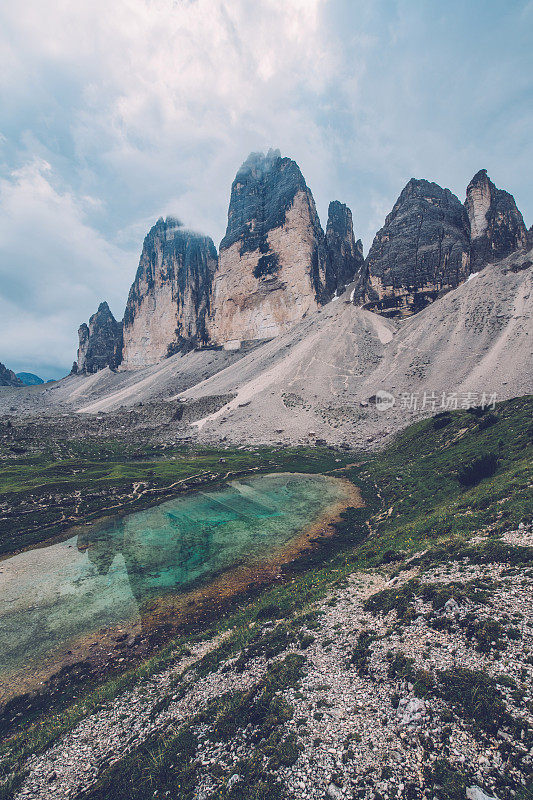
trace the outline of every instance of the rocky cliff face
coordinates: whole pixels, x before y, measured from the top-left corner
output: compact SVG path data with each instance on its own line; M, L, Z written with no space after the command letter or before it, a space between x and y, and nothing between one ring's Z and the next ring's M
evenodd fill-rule
M209 310L211 286L217 263L217 252L211 239L184 229L179 221L170 217L165 220L161 218L146 236L136 277L129 294L124 319L123 367L136 368L156 363L175 352L188 349L207 340L206 320Z
M83 323L78 330L79 344L77 358L73 368L73 372L82 373L93 373L108 366L114 369L121 363L122 353L122 323L116 321L106 302L102 302L96 313L91 316L89 324Z
M23 385L22 381L18 378L14 372L6 367L3 363L0 363L0 386L6 386L19 387Z
M483 169L474 176L467 189L465 205L469 219L471 236L471 271L476 272L487 264L506 257L515 251L528 246L528 233L521 214L517 207L513 196L507 192L496 187L487 175L487 171Z
M339 201L330 202L326 232L321 227L312 195L296 162L271 149L267 154L251 154L239 170L232 185L226 233L220 245L219 257L211 239L186 230L176 218L160 219L146 236L136 276L129 294L123 324L117 323L105 303L79 332L79 352L73 371L92 372L107 366L131 369L152 365L175 353L209 343L224 344L273 338L350 287L352 302L388 316L405 316L420 310L447 290L457 287L474 271L533 242L511 195L495 187L483 169L470 182L464 206L452 192L426 180L411 179L403 190L364 260L361 241L355 240L351 210Z
M463 206L454 194L434 183L423 180L411 179L398 198L383 227L377 234L367 257L368 283L365 299L372 301L372 309L394 315L409 313L419 310L437 297L441 291L454 288L468 277L470 246L468 216Z
M329 206L326 233L326 242L329 258L328 278L330 284L335 284L335 290L338 296L342 293L348 284L360 279L364 271L364 261L362 240L355 241L352 214L348 207L338 201L332 201Z
M271 151L267 154L251 154L240 168L232 185L226 234L220 245L219 264L214 282L212 298L212 316L209 329L211 339L216 342L272 338L331 298L336 290L336 280L331 273L325 237L319 221L312 195L297 164L289 158L281 158L279 151Z

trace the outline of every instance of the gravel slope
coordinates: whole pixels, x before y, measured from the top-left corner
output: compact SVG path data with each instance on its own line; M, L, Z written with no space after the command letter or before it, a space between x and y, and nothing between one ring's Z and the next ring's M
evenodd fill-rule
M203 380L243 357L243 351L208 350L193 351L185 355L177 354L156 365L139 370L112 371L108 368L91 375L72 375L52 384L0 391L0 412L39 413L57 414L58 412L75 410L87 413L109 412L124 407L131 407L142 402L163 400Z
M496 394L498 400L533 392L532 266L530 253L516 254L498 265L492 265L415 316L402 323L394 323L346 303L346 295L235 364L181 394L182 399L193 399L212 394L236 394L235 398L217 412L195 424L202 438L216 440L224 437L232 441L303 441L319 437L333 443L359 444L382 438L412 422L416 415L440 412L442 393L456 393L459 408L463 403L478 404L484 395ZM388 410L379 410L369 399L381 389L392 393L396 404ZM411 394L417 401L417 409L405 407L413 405Z

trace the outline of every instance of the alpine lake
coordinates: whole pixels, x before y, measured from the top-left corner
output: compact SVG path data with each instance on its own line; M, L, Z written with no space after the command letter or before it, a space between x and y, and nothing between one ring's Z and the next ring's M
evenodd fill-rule
M354 499L345 480L318 474L278 473L232 480L211 490L189 493L145 510L83 526L62 541L25 551L0 561L0 696L6 698L16 689L28 688L62 666L91 652L91 648L110 648L112 639L127 639L185 616L198 602L215 609L222 599L259 582L279 578L280 566L311 543L314 534L326 535L329 523Z

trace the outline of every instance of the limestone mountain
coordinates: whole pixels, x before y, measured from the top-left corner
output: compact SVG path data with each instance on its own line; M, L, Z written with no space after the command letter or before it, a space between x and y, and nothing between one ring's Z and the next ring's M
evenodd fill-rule
M442 291L457 287L469 275L470 244L468 214L457 197L448 189L444 189L435 183L412 178L404 188L382 227L376 235L366 260L368 279L366 299L371 301L374 310L393 315L418 311L437 297Z
M472 397L474 402L494 394L499 400L532 392L533 374L530 368L533 298L533 252L522 250L486 267L476 276L438 298L419 313L399 322L354 306L346 296L295 324L289 331L260 347L219 373L181 393L180 400L207 404L208 397L230 398L224 405L193 424L205 441L225 441L239 443L301 443L318 440L359 447L397 431L418 414L429 417L441 408L443 395L461 403L464 397ZM376 392L383 390L396 400L387 410L375 406Z
M465 204L470 224L471 240L471 271L476 272L486 264L506 257L515 251L528 246L528 233L521 214L517 207L513 196L506 191L497 188L488 176L486 170L482 169L474 176L467 189Z
M123 323L123 367L136 368L154 364L175 352L187 349L207 341L206 319L209 312L212 281L217 264L217 252L211 238L193 232L184 228L177 219L169 217L165 220L160 218L145 238L136 277L129 293Z
M363 245L360 239L356 242L353 227L352 213L348 206L338 201L332 201L329 205L326 232L326 243L330 262L329 267L331 274L330 284L334 282L337 296L343 292L346 286L358 278L364 271Z
M120 419L136 436L137 426L159 424L164 436L191 441L198 435L204 441L244 444L307 443L319 441L359 448L369 442L379 442L404 426L409 418L434 415L444 400L461 404L465 398L477 404L484 394L500 400L533 392L533 374L531 370L531 327L533 296L533 251L521 250L491 265L406 320L393 320L357 307L347 295L306 316L277 338L240 351L205 348L174 356L140 370L110 372L104 369L97 376L71 377L59 382L52 392L41 386L32 392L0 392L0 410L8 411L16 402L28 414L42 413L43 408L70 409L89 415L129 408ZM379 390L392 394L396 403L386 412L375 404ZM94 430L100 430L101 421L94 417Z
M278 335L307 314L315 310L333 297L338 287L345 282L346 266L342 264L341 273L336 275L342 256L340 238L345 237L347 250L355 247L347 215L339 211L339 232L336 236L336 261L331 264L326 238L318 217L313 197L296 162L281 156L279 150L271 150L266 154L252 153L238 171L232 185L226 234L220 245L219 264L213 285L212 312L209 329L210 339L220 343L236 340L268 339ZM357 250L352 257L357 260Z
M82 373L94 373L106 367L116 368L122 360L122 323L116 321L106 301L99 305L97 312L90 317L89 324L83 323L78 330L79 344L77 358L73 368L73 372Z
M406 185L377 234L365 261L361 241L355 241L351 209L339 201L330 202L325 233L318 217L313 196L296 162L271 149L267 154L253 152L240 167L231 188L226 232L218 254L211 238L189 231L174 217L160 218L145 238L136 276L128 297L123 323L116 321L105 303L79 330L79 352L72 372L94 372L107 366L129 370L152 366L169 356L203 346L224 345L226 350L242 346L255 347L260 341L275 338L349 288L351 302L389 317L411 316L488 264L525 247L533 241L511 194L496 188L482 169L468 186L465 205L450 191L433 182L412 178Z
M3 363L0 363L0 386L7 386L18 387L23 385L22 381L18 378L14 372L6 367Z

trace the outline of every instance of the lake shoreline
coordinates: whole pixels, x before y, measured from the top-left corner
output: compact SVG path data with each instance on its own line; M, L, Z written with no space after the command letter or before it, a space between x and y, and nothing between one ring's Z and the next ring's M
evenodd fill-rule
M18 698L30 700L30 696L60 693L62 686L102 680L106 676L120 673L154 654L172 638L189 630L200 628L238 604L276 581L286 582L291 576L284 570L303 555L318 550L323 543L335 536L335 525L341 518L342 512L349 507L362 507L363 502L358 488L344 477L324 475L329 479L343 485L344 496L332 504L296 537L273 552L271 557L238 565L223 572L207 583L176 595L163 595L147 602L141 614L141 621L125 622L82 636L42 659L40 665L28 665L9 677L6 689L0 689L0 706L11 706ZM308 475L304 473L279 472L272 475ZM100 526L104 521L100 520L95 525Z

